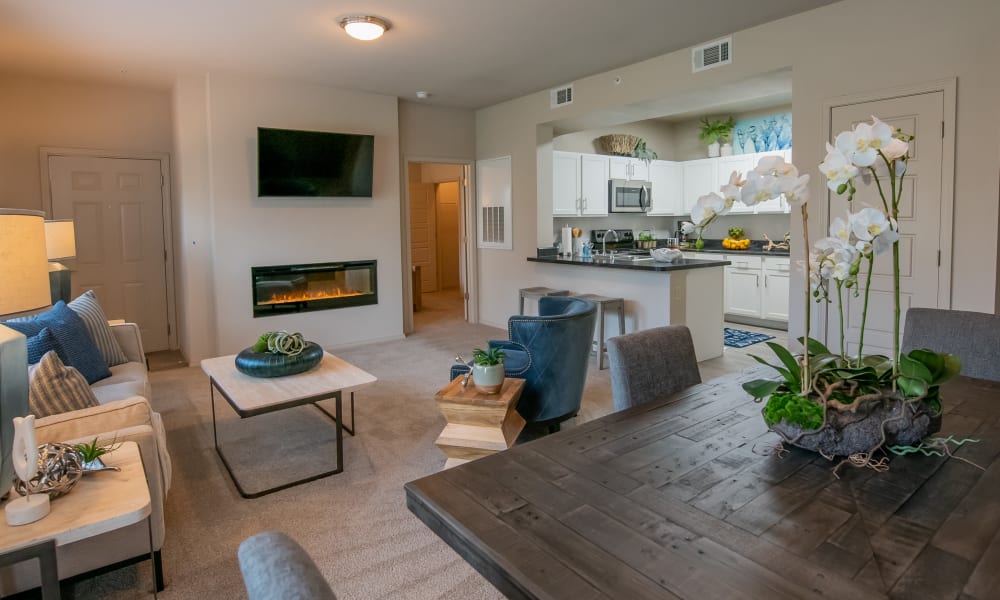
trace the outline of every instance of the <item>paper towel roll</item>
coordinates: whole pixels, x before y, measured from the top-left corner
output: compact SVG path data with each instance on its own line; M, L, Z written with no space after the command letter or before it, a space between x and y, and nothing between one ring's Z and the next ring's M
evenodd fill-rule
M568 226L562 228L561 234L562 242L561 241L562 254L568 256L572 256L573 250L572 239L572 229Z

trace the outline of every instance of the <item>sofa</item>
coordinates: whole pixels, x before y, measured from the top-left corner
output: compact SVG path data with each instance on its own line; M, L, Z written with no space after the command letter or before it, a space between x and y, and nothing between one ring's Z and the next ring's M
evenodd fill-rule
M96 435L102 441L134 441L138 446L143 463L152 505L151 521L153 546L158 572L162 573L159 554L165 537L164 502L171 483L171 466L162 418L150 405L151 391L139 327L133 323L112 323L110 329L129 362L110 367L111 376L90 385L100 405L44 417L36 420L36 436L39 444L50 442L91 442ZM150 541L146 521L125 528L57 548L58 573L61 580L104 567L135 559L149 559ZM0 569L0 596L39 586L38 565L30 561ZM73 502L73 496L71 492L53 502ZM162 589L162 579L156 585Z

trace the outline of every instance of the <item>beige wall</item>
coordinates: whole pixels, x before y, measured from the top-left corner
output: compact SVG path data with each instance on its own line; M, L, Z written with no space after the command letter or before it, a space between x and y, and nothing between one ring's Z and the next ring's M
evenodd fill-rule
M675 153L673 128L670 123L656 120L646 120L606 128L594 129L560 135L553 139L553 149L563 151L603 154L604 150L597 141L598 137L608 134L632 134L646 140L647 148L657 153L658 158L664 160L674 160Z
M675 160L693 160L707 157L707 147L699 140L699 135L702 125L699 118L686 120L673 123L673 132L675 147ZM732 116L736 121L792 111L792 104L786 104L768 108L749 111L731 112L710 116L710 118L724 119Z
M560 120L620 108L625 93L631 102L644 103L671 96L696 93L790 68L792 77L795 162L813 172L813 215L826 213L825 185L811 165L820 164L825 152L824 103L841 96L948 78L958 78L955 187L955 222L952 307L989 312L996 310L999 146L995 98L1000 97L1000 74L993 63L1000 54L1000 40L995 33L995 24L1000 21L1000 3L990 0L969 0L959 3L942 3L936 0L849 0L733 34L734 64L692 75L687 49L615 70L631 87L627 90L616 89L607 73L577 80L574 104L557 109ZM516 309L516 288L545 283L538 267L526 262L538 242L550 242L548 227L538 227L542 213L550 209L551 199L539 197L538 190L546 190L544 170L551 169L538 149L549 138L554 111L548 107L548 92L541 92L477 111L477 158L512 155L514 251L480 251L482 269L481 310L482 321L501 325ZM791 325L793 336L802 334L802 281L793 280ZM812 236L818 236L826 229L823 217L811 221ZM801 240L801 229L792 222L792 234ZM792 245L798 259L803 248Z
M473 159L475 155L475 114L472 110L431 106L415 102L402 101L398 102L400 150L404 159Z
M170 152L172 143L170 93L163 91L33 78L11 74L0 74L0 207L42 210L39 158L39 147L45 146L156 152Z
M328 348L402 336L400 241L400 185L397 98L319 86L233 77L212 73L201 86L196 79L179 82L175 92L179 159L182 166L181 205L209 226L207 230L195 228L184 213L183 247L211 244L211 252L191 252L186 261L183 285L189 303L199 296L215 306L207 310L188 310L187 331L215 330L188 357L193 361L214 353L233 353L251 344L261 332L282 329L299 332ZM256 198L256 130L257 126L375 134L374 192L372 198ZM315 262L377 259L379 303L371 306L253 319L249 269L253 265Z

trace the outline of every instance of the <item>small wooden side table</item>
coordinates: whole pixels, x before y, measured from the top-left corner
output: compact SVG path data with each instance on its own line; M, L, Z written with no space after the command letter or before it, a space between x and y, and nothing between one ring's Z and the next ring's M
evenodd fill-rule
M517 411L516 406L525 385L525 379L506 377L499 394L484 394L478 391L471 382L466 388L461 385L464 377L460 375L434 395L447 424L435 443L447 456L446 469L511 447L526 423Z

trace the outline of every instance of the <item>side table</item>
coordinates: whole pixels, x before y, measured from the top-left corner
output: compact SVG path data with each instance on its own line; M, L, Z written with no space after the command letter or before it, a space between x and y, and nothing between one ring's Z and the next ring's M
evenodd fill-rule
M102 457L107 465L119 467L120 471L106 471L85 476L69 493L52 501L50 514L38 521L26 525L11 527L0 517L0 567L36 557L40 560L43 599L59 598L58 576L55 563L55 548L138 523L145 520L149 529L150 555L153 570L154 598L162 576L152 546L151 501L140 454L136 442L125 442L114 451Z
M471 382L466 388L462 386L463 376L459 376L434 395L447 424L435 443L447 456L446 469L511 447L526 423L515 408L524 388L525 379L506 377L499 394L484 394L478 391Z

